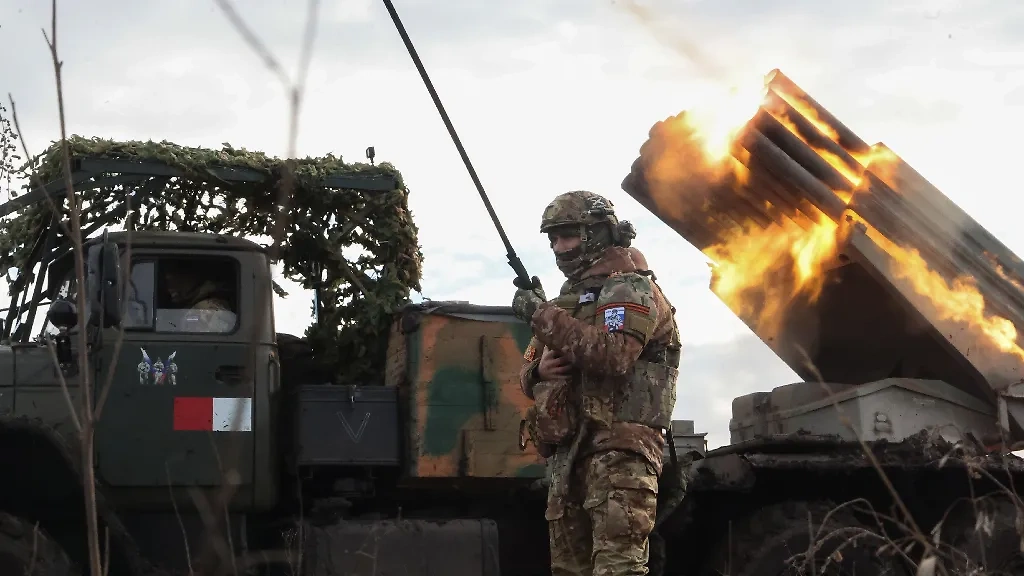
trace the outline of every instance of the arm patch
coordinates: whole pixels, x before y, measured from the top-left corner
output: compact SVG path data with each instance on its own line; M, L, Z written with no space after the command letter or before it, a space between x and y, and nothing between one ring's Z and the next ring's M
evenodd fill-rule
M531 362L537 359L539 350L543 348L543 344L534 336L531 336L528 345L525 350L523 359L528 362Z
M606 332L623 332L636 337L645 345L654 331L657 319L657 312L652 285L648 277L634 273L624 273L610 276L605 282L597 299L598 320Z
M528 362L532 362L536 358L537 350L535 344L535 339L531 339L530 343L526 348L523 359Z

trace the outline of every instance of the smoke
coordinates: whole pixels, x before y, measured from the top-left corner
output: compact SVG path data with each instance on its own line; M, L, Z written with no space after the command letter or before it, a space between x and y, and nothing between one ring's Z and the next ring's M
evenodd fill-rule
M633 16L640 25L661 45L671 50L692 64L702 78L721 88L727 88L741 81L732 70L714 58L696 42L687 39L696 37L679 29L677 25L670 25L668 19L658 16L649 8L641 5L635 0L619 0L612 3Z

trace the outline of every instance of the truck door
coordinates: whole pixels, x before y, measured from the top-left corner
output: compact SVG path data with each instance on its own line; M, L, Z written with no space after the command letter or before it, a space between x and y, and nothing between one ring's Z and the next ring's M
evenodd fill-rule
M243 486L252 483L254 457L252 383L245 376L255 353L249 338L254 319L244 311L253 311L251 282L245 282L247 261L236 253L174 254L133 250L129 285L125 287L126 313L124 339L114 363L115 370L97 427L95 443L98 472L105 484L116 487L219 486L225 470L235 468ZM99 399L108 377L118 331L110 329L105 335L101 366L95 389Z

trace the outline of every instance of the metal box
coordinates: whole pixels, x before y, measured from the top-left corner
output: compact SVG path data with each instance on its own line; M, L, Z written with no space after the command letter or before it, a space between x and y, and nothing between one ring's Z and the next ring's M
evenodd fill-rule
M298 394L298 407L297 464L302 465L379 465L396 466L401 463L401 431L397 392L395 388L380 386L354 386L308 385L300 387Z
M768 393L753 393L733 399L733 416L730 422L731 442L736 443L764 436L810 433L817 435L833 435L846 440L885 440L898 442L927 429L953 443L969 432L979 439L997 432L995 413L991 405L942 381L899 378L891 378L860 385L828 385L816 382L802 382L779 387Z
M531 338L530 326L515 317L508 306L484 306L435 301L406 306L393 326L389 343L386 385L400 389L404 420L406 424L404 472L411 478L543 478L546 474L546 464L531 443L525 451L519 448L520 424L532 402L520 389L519 372L525 362L524 353Z
M694 453L704 456L707 450L706 433L696 433L693 420L673 420L672 425L671 434L673 442L676 447L677 455ZM670 456L669 448L667 444L663 455L667 460Z

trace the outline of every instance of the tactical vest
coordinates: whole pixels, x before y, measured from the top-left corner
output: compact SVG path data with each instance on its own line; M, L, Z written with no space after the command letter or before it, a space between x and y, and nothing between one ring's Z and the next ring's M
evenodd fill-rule
M594 376L581 371L576 374L574 390L583 417L602 427L608 427L615 422L635 423L661 429L670 429L672 414L676 399L680 343L677 329L673 328L669 343L649 341L644 347L638 359L627 374L624 382L618 378ZM583 280L571 286L565 286L559 296L552 300L553 304L565 310L580 321L603 329L603 319L597 312L600 293L607 276L595 276Z

